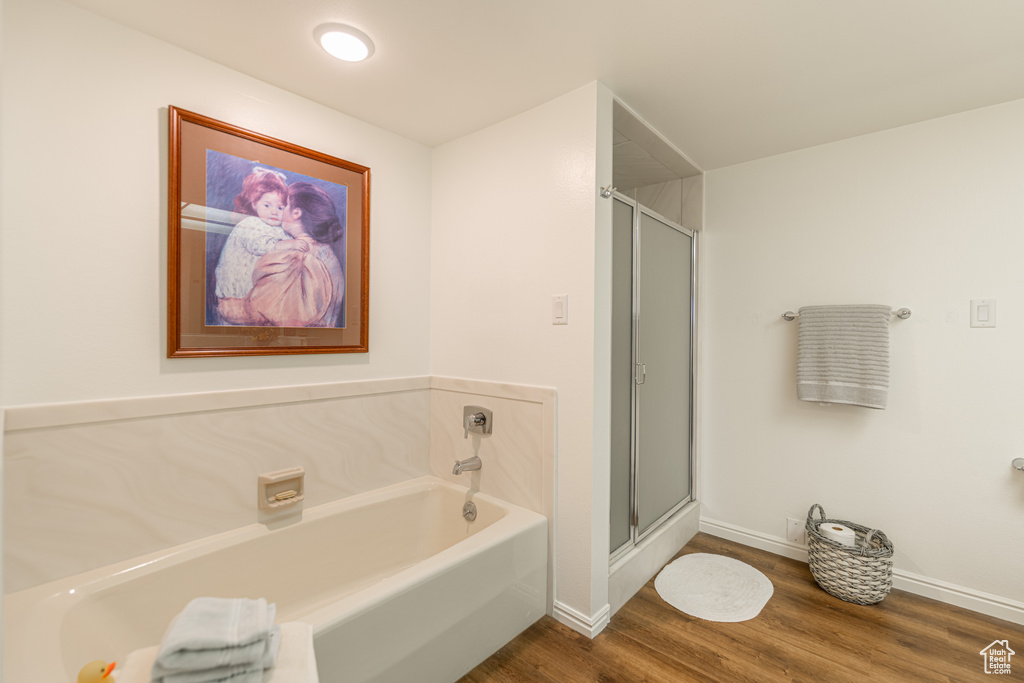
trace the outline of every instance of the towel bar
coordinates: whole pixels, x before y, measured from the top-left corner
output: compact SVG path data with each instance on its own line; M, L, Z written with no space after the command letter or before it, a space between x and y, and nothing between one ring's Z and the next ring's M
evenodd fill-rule
M891 315L895 315L901 319L908 319L911 315L911 310L905 307L892 311ZM785 320L791 321L799 317L799 314L791 311L787 311L780 316Z

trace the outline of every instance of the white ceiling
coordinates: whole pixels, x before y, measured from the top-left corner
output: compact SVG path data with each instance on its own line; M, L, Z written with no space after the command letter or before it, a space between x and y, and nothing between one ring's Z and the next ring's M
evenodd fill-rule
M516 114L597 79L705 170L1024 97L1024 0L633 0L629 3L604 0L98 0L68 1L222 64L429 146L437 145ZM331 59L312 41L314 27L327 21L351 24L373 37L377 52L364 64L349 64Z

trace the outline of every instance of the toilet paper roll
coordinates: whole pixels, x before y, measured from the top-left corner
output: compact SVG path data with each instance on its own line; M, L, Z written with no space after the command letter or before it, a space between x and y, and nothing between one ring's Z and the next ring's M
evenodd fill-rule
M818 530L822 535L829 539L848 546L856 546L856 532L852 529L844 525L830 522L819 524Z

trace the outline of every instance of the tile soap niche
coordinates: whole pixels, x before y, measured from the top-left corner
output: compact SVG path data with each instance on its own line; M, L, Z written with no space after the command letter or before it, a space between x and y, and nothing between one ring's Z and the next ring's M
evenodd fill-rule
M258 475L258 501L260 510L276 510L293 506L304 499L304 467L294 467Z

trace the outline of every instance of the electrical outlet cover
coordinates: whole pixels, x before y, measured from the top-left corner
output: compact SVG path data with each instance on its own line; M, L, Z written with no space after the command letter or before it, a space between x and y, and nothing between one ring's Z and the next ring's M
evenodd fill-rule
M803 543L805 531L802 520L791 518L787 518L787 540L792 542Z

